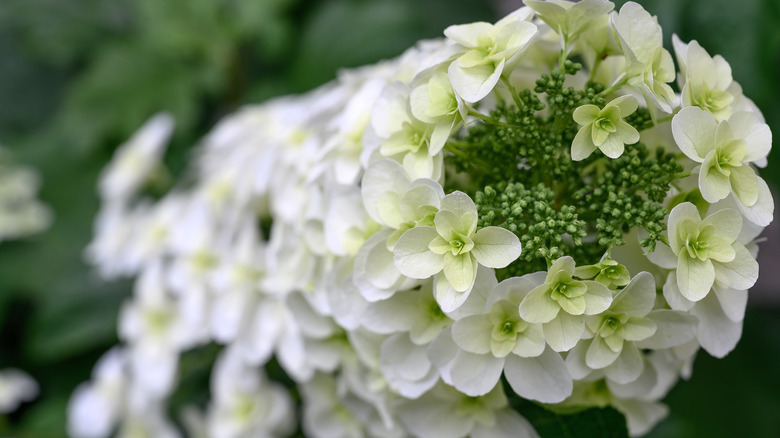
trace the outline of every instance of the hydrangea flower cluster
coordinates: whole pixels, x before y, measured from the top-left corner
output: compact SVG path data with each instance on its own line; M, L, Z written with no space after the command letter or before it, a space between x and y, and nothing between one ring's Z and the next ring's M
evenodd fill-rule
M444 39L421 42L396 59L342 73L336 81L303 95L284 97L244 109L222 121L200 144L190 173L157 200L144 193L144 186L155 174L173 124L167 115L156 116L122 147L99 185L103 203L88 256L106 278L137 277L134 294L122 308L118 330L123 345L107 353L70 401L69 425L72 436L93 437L139 433L160 437L181 435L167 414L181 354L205 345L221 345L211 378L211 401L175 413L192 437L290 436L299 422L307 437L535 437L538 433L507 401L517 396L562 410L611 405L626 415L631 435L642 435L667 413L660 401L680 377L688 378L698 349L722 358L740 339L748 289L757 281L756 238L773 217L773 199L755 168L765 166L772 136L760 113L732 79L728 63L697 45L673 39L678 72L655 17L629 1L617 12L608 0L527 0L527 5L494 24L481 22L447 27ZM278 364L295 385L293 392L265 374ZM295 401L302 404L300 421L295 421ZM670 87L676 77L680 95Z

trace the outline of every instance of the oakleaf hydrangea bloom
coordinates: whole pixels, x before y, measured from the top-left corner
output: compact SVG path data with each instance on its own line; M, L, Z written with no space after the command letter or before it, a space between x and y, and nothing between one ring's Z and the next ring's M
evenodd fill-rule
M600 282L574 279L575 263L573 259L567 256L559 259L550 267L543 284L536 287L523 299L519 306L519 314L525 321L543 324L545 339L554 351L568 351L581 339L585 329L583 315L596 315L607 309L612 301L612 292Z
M577 108L573 114L573 118L581 127L572 143L571 156L573 160L580 161L590 156L596 149L600 149L605 155L611 158L616 158L623 154L625 144L632 144L639 141L639 132L622 119L637 110L637 101L632 96L622 96L610 102L602 109L594 105L584 105Z
M456 93L465 101L471 103L479 101L492 91L504 72L506 64L529 44L537 33L537 27L527 20L531 15L530 9L521 9L499 21L494 25L483 22L448 27L444 32L447 37L463 46L465 52L450 64L448 72L449 78Z
M683 296L691 301L699 301L708 294L716 281L734 289L743 290L752 287L758 277L758 264L748 250L737 239L742 229L742 219L737 211L730 209L720 210L702 219L694 205L687 202L674 207L669 217L669 245L677 260L676 274L678 287Z
M699 186L702 196L707 202L714 203L733 194L741 209L750 209L757 213L753 221L762 226L767 225L772 217L773 203L765 184L750 165L753 162L765 159L771 147L772 136L768 126L760 121L755 115L747 112L734 113L726 120L718 121L709 113L696 107L689 107L681 110L672 120L672 129L676 143L687 157L699 164Z
M501 268L506 266L517 258L521 252L521 245L516 235L500 227L488 227L477 230L477 211L474 202L462 192L455 192L444 197L441 202L441 209L434 215L434 226L415 227L403 234L394 247L394 263L401 273L409 277L423 279L442 273L437 279L436 297L443 310L447 312L455 310L466 300L477 276L477 264L492 268Z
M524 397L559 413L611 406L625 416L631 435L645 434L669 412L660 401L680 378L689 379L699 349L720 358L732 351L741 337L749 289L756 280L759 233L772 220L774 204L767 184L757 175L771 149L771 133L761 114L733 79L728 64L696 44L673 40L678 64L664 48L658 20L636 3L628 2L617 12L608 0L529 0L527 5L493 24L482 22L449 26L441 39L420 42L398 58L340 73L336 80L310 92L249 106L220 122L200 144L189 171L156 200L138 189L155 177L173 120L154 118L122 149L99 183L102 205L87 255L103 277L133 276L136 285L120 316L120 346L97 364L92 381L77 388L69 408L69 432L76 436L105 437L113 433L180 436L168 414L182 419L188 436L285 436L298 429L313 437L537 437L537 433L514 407ZM167 412L177 381L189 382L192 356L212 365L209 402L187 403L182 412ZM677 77L683 95L677 97L668 84ZM133 150L137 159L121 166Z

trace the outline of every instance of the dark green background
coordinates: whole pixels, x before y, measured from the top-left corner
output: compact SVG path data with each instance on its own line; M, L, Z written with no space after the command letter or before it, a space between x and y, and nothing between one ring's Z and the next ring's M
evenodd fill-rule
M81 260L98 206L94 188L98 173L117 146L151 115L164 109L174 114L178 124L166 163L177 173L184 167L190 147L224 115L246 103L258 102L273 96L306 91L333 78L338 68L362 65L397 55L421 38L437 37L448 24L495 19L518 6L520 2L455 0L4 0L0 1L0 142L13 150L18 162L39 168L45 182L40 197L54 209L57 220L48 231L28 239L0 244L0 367L13 366L28 370L44 388L39 398L8 417L0 417L0 436L63 437L66 401L77 383L87 380L96 358L116 342L115 325L119 305L131 293L129 281L103 283ZM748 312L743 339L735 351L722 361L700 353L691 381L680 383L667 398L673 414L652 433L657 437L779 437L780 431L780 301L777 280L764 273ZM731 63L734 77L763 111L773 131L780 132L780 3L776 0L659 0L639 2L659 17L668 44L673 31L684 40L697 39L711 54L720 53ZM203 382L207 369L199 353L185 357L187 383ZM780 165L777 151L761 175L776 187L780 184ZM193 397L202 402L204 393L192 390L192 394L177 394L177 400ZM765 273L778 264L778 258L761 260ZM762 246L765 253L777 244L770 240Z

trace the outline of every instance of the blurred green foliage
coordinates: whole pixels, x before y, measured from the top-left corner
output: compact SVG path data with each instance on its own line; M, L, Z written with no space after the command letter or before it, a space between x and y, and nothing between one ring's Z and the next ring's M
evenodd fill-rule
M123 300L130 295L130 281L102 282L81 259L98 205L94 187L98 175L116 147L155 112L170 111L178 123L167 160L174 171L182 170L191 146L223 116L245 103L261 101L273 96L305 91L335 77L338 68L358 66L397 55L420 39L438 37L448 24L497 19L498 11L491 2L460 0L6 0L0 1L0 142L11 148L19 162L38 168L45 182L40 197L54 209L57 221L46 233L0 245L0 367L13 366L28 370L43 387L38 399L0 421L0 436L63 437L67 398L78 383L87 380L96 359L116 342L116 316ZM780 437L780 378L772 370L780 368L777 309L748 313L745 337L737 350L723 361L700 356L691 382L678 384L669 397L672 415L653 434L658 437L733 436L740 432L752 437ZM684 40L697 39L711 54L720 53L731 63L735 78L762 109L773 130L780 133L780 82L780 3L776 0L648 0L639 2L658 17L668 41L674 31ZM182 365L191 371L182 380L205 382L208 364L198 352ZM780 185L776 151L763 177Z

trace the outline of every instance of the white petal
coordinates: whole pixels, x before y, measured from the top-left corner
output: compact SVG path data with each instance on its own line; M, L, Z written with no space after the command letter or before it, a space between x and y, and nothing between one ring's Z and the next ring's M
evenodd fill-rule
M461 67L457 60L451 63L448 72L454 91L466 102L473 103L480 101L492 91L499 79L503 70L505 60L502 59L496 66L490 63L467 68Z
M580 316L571 315L565 312L560 312L556 318L549 322L543 324L544 335L547 342L553 350L558 352L567 351L576 345L582 337L585 327L583 318Z
M554 403L561 402L572 393L573 383L563 360L559 354L548 349L539 356L532 358L523 358L513 355L507 357L504 366L504 370L507 380L514 391L522 397L544 403Z
M695 338L696 332L696 326L698 322L695 318L683 312L672 310L659 309L651 311L646 317L656 323L657 329L652 336L636 343L639 348L662 349L675 347L683 344Z
M731 320L735 322L743 321L747 304L748 294L746 290L738 290L722 287L716 284L714 291L720 303L725 315Z
M490 226L477 231L472 238L475 246L471 251L481 265L492 268L503 268L518 258L521 253L521 245L518 237L513 233L503 228Z
M708 294L715 280L716 275L713 261L707 260L703 261L696 258L692 258L683 250L678 257L677 282L680 291L684 297L692 301L698 301Z
M470 396L481 396L491 391L497 384L503 370L504 360L488 355L479 355L461 351L457 355L452 365L451 372L452 381L455 388Z
M604 284L593 281L584 281L588 288L587 292L583 297L585 301L585 315L594 315L602 312L609 308L612 301L612 293Z
M735 242L732 245L735 251L736 255L733 261L727 263L713 262L714 267L715 279L719 282L733 289L744 290L748 289L754 285L758 278L759 268L758 264L748 250L741 243Z
M642 355L633 342L626 342L620 354L614 362L603 370L606 376L610 379L618 383L624 384L636 380L641 374L644 367L644 363Z
M428 245L438 234L433 227L415 227L405 232L399 239L394 248L394 262L397 269L404 275L411 278L424 279L429 277L441 271L444 267L444 256L435 254L429 250Z
M372 162L366 170L361 183L361 191L363 202L367 212L371 218L381 224L389 225L395 228L399 224L388 224L383 216L379 207L380 200L389 192L394 193L400 198L406 191L409 185L410 179L403 167L395 161L387 159L382 159Z
M486 354L490 352L490 346L491 334L493 326L487 314L468 316L457 321L453 324L452 331L452 337L456 344L462 349L468 352L476 354Z
M687 107L682 109L679 113L675 115L672 121L672 130L675 141L682 152L692 160L701 163L705 157L715 146L715 135L717 122L711 114L697 107Z
M730 320L723 312L720 304L715 295L711 295L697 303L691 311L691 314L697 317L699 321L697 336L700 344L708 353L717 358L721 358L733 350L740 338L742 333L742 322L735 322Z
M758 197L756 203L749 208L740 202L735 202L744 216L751 222L757 225L765 227L771 223L773 219L774 203L772 195L767 184L762 178L758 178Z
M615 352L608 346L602 337L597 335L592 340L586 354L585 358L587 366L593 369L601 369L613 364L623 350Z
M550 297L549 286L544 284L535 288L529 293L525 297L519 306L519 314L523 320L533 323L545 323L554 319L559 313L561 309L559 304Z
M629 283L629 284L616 295L611 307L612 311L625 313L635 316L643 316L650 312L655 304L656 292L655 280L651 274L647 272L639 272Z
M666 301L672 309L676 310L687 311L693 307L695 303L689 300L682 295L677 284L677 280L675 271L671 271L667 277L667 279L663 287L663 294Z

